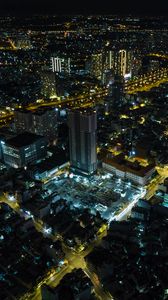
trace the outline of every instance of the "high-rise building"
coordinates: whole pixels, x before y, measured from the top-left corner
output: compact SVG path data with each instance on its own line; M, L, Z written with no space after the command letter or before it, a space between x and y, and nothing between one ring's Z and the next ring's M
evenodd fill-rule
M95 70L95 60L98 62L101 54L96 54L91 57L90 60L88 54L84 51L76 52L78 51L74 51L65 50L65 48L62 52L58 51L57 52L52 54L50 60L51 58L50 67L51 71L56 75L68 75L73 74L80 75L84 75L88 73L90 69L88 70L87 66L89 61L89 67L94 65L93 69Z
M103 68L104 70L113 69L114 65L114 51L111 50L107 50L103 52Z
M70 73L71 65L70 67L71 61L71 59L69 57L65 56L57 56L53 55L51 58L51 67L52 71L58 74L60 73L64 74L68 74Z
M86 67L87 63L86 63L88 58L87 55L86 55L82 53L76 53L75 51L75 53L71 55L70 68L70 72L71 74L82 75L86 75L87 73L87 69Z
M26 110L16 110L15 113L15 117L14 119L16 132L18 133L26 131L29 132L41 135L46 137L49 139L53 139L57 136L58 114L58 109L56 108L52 108L49 107L45 108L39 108L37 111L33 112Z
M113 73L111 69L108 69L104 70L104 71L102 75L102 83L108 87L113 83L114 79Z
M41 108L32 114L32 123L31 132L37 134L47 137L48 139L52 139L56 137L57 135L58 117L58 110L57 108L53 108L55 109L48 107L50 108L45 109Z
M110 101L112 105L112 106L117 107L121 105L122 105L123 101L124 91L124 80L122 76L116 75L115 74L114 79L112 83L109 87L109 94L111 97L111 101Z
M118 67L118 72L121 76L125 76L127 69L127 54L126 50L122 49L123 50L119 50L118 57L118 63L119 69Z
M102 54L101 52L99 53L94 53L92 54L90 59L88 60L86 65L87 65L86 67L89 74L94 77L98 79L99 80L101 80L102 76Z
M96 142L97 120L97 114L95 110L91 109L86 109L82 110L78 110L70 111L68 115L69 135L70 158L71 169L77 172L84 174L89 175L95 172L97 168L97 159Z
M18 134L19 133L25 131L31 131L32 121L32 112L25 109L16 109L14 112L14 122L15 128Z
M43 97L48 98L55 96L56 96L56 78L55 73L50 70L44 70L40 72L41 82L41 93Z
M105 70L109 69L113 70L114 75L117 75L124 76L131 73L132 69L132 63L133 57L132 52L131 50L121 49L114 49L112 50L106 50L103 54L103 70Z

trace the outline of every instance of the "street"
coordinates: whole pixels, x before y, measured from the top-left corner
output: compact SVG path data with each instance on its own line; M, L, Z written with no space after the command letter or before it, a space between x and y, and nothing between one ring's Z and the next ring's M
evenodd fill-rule
M109 293L104 290L95 271L90 269L85 260L85 258L89 253L93 251L94 247L100 244L103 237L107 235L107 227L99 234L95 240L91 242L88 246L81 251L78 252L68 247L62 242L62 250L64 251L67 264L65 264L59 269L52 270L50 274L48 274L43 278L41 282L37 284L33 291L20 298L20 300L41 300L41 287L44 283L52 287L56 287L60 282L63 277L67 274L71 272L75 269L81 268L84 272L90 279L94 287L95 293L98 299L103 300L112 300L113 298ZM0 197L0 202L5 203L10 206L13 210L23 217L28 218L32 217L36 229L44 234L44 226L42 220L36 220L31 216L21 209L17 199L13 200L9 200L8 194L3 193ZM158 185L164 181L168 174L168 167L164 168L159 168L159 175L151 181L151 182L147 187L147 193L144 189L144 193L142 195L143 198L150 199L155 193L158 187ZM111 220L115 220L120 221L126 218L130 213L133 206L137 203L139 199L139 194L130 203L114 216ZM52 235L48 235L53 241L57 238Z

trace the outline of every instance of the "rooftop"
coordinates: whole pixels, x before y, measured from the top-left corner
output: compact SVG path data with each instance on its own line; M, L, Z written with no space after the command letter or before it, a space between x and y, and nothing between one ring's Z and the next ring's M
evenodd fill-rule
M127 160L126 159L123 154L120 154L116 156L111 158L106 158L102 161L105 163L109 164L118 169L124 172L129 172L141 177L144 177L148 171L149 171L154 168L154 164L150 164L146 166L143 166L137 161L132 162Z
M7 142L8 145L16 147L22 147L32 144L38 140L44 137L42 137L42 136L31 133L25 132L23 133L22 133L13 138L9 139Z

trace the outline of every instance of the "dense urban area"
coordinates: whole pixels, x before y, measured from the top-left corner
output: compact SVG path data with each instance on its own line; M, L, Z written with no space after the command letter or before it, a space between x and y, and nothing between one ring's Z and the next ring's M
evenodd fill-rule
M168 300L168 46L168 17L150 17L103 15L85 16L79 15L61 16L48 14L27 16L0 16L0 208L0 300L149 300Z

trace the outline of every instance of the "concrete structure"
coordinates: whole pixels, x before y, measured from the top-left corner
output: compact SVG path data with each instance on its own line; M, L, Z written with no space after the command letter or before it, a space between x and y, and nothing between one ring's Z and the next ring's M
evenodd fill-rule
M121 178L130 180L135 183L139 185L143 185L144 186L149 180L152 175L155 171L155 167L152 163L145 167L143 166L142 166L136 161L133 163L129 161L126 160L122 154L112 158L105 158L102 164L103 168L110 172L114 173L117 177L121 177Z
M69 74L70 72L70 65L71 59L64 54L65 55L60 56L54 55L51 57L51 67L52 71L58 74L61 73L65 74Z
M43 97L48 98L55 96L56 96L56 78L55 73L50 70L48 71L49 70L44 70L40 72L41 84L42 84L41 87L41 93Z
M70 162L72 170L80 171L78 172L89 175L95 172L97 168L97 160L96 141L97 119L97 114L95 110L89 109L85 109L83 110L78 110L70 111L68 115L69 133L70 157Z
M104 52L103 67L104 70L110 69L113 70L113 74L125 77L124 76L131 73L132 69L133 57L132 51L131 50L121 49L114 49L110 50L107 50Z
M15 121L15 128L16 132L20 133L25 131L44 136L48 138L48 139L52 139L56 137L57 135L57 125L58 109L56 108L47 107L45 108L40 108L34 112L33 112L26 110L16 110L14 119Z
M91 76L92 76L100 80L101 80L102 76L102 54L101 52L99 53L94 53L92 54L90 59L88 63L88 70Z
M45 157L46 156L47 148L47 141L44 137L40 136L31 133L25 132L27 133L20 134L13 138L12 138L5 142L1 142L2 146L2 150L5 164L15 168L23 167L29 164Z
M30 131L32 123L32 115L31 111L29 111L25 109L18 109L14 111L14 120L15 128L18 133L25 131Z
M40 109L34 113L32 115L32 125L31 132L40 135L42 135L50 139L55 138L57 135L57 127L58 109L56 108L49 108L45 109Z

